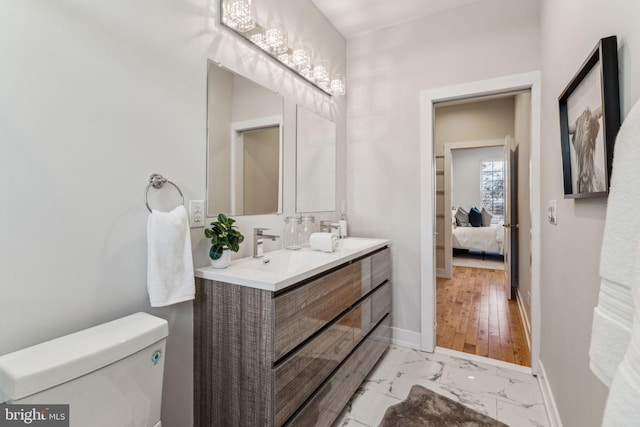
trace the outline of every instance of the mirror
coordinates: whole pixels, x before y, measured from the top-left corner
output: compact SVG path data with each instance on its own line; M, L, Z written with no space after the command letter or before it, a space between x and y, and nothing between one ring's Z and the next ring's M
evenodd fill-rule
M308 110L298 104L297 109L296 173L296 212L312 212L335 211L336 197L336 127L335 123Z
M283 100L281 96L209 60L207 76L207 116L208 120L207 143L207 216L214 217L221 213L235 216L277 213L282 212L282 188Z

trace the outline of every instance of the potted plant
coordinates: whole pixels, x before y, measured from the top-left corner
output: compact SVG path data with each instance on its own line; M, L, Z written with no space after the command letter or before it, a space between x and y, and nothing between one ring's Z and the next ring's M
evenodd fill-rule
M235 220L221 213L217 216L217 221L211 223L211 227L204 230L205 236L210 239L212 245L210 249L209 255L211 259L212 266L216 268L226 268L230 263L230 251L238 252L240 243L244 242L244 237L239 231L237 226L234 226Z

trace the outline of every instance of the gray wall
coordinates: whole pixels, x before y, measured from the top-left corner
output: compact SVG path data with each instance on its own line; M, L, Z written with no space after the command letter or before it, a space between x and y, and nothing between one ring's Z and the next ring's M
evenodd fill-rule
M542 4L541 22L542 80L542 155L541 198L542 208L546 209L549 200L557 200L558 225L554 226L543 220L542 227L542 337L541 356L564 426L595 426L600 425L607 390L591 373L588 366L588 356L593 308L596 304L599 286L599 260L607 199L579 200L564 200L563 195L557 98L602 36L618 35L622 109L624 116L640 97L638 78L640 74L640 27L637 22L640 15L640 2L624 0L545 0Z
M436 155L442 155L445 143L500 139L504 139L507 135L514 136L514 113L514 96L504 98L483 100L461 104L436 106L435 110L434 131L434 151Z
M2 176L0 215L2 242L0 246L0 355L138 311L146 311L168 319L170 334L167 347L162 425L180 427L192 424L192 304L188 302L161 309L150 309L146 288L146 222L148 213L143 203L143 193L149 173L160 172L180 186L187 201L205 198L206 142L206 77L208 57L285 95L285 213L295 212L295 113L298 102L335 120L338 128L338 198L345 198L345 99L333 101L216 24L217 1L89 0L24 0L0 2L0 50L2 54L2 78L0 82L0 169ZM256 5L263 18L278 18L295 35L309 42L343 74L345 69L346 42L309 0L262 0ZM251 229L256 225L280 230L283 224L281 216L264 215L238 218L238 222L248 241L237 256L247 256L251 250ZM208 247L201 228L192 230L195 264L207 265ZM151 192L151 202L155 208L173 208L178 201L177 193L170 188Z

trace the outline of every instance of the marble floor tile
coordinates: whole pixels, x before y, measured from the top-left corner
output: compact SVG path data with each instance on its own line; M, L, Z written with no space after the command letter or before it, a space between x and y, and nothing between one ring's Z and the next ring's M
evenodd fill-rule
M412 386L418 384L514 427L526 426L547 427L548 422L538 383L535 377L525 373L436 352L432 354L393 345L387 351L360 387L334 425L336 427L375 427L379 425L388 407L400 402L407 397Z
M371 390L359 389L347 406L344 411L342 421L335 424L337 426L360 426L359 424L369 427L374 427L379 425L388 407L400 403L403 399L398 399L382 393Z
M500 421L512 427L544 427L548 426L548 422L546 412L543 404L538 404L530 406L524 407L521 405L498 401L497 408L498 413L497 418Z

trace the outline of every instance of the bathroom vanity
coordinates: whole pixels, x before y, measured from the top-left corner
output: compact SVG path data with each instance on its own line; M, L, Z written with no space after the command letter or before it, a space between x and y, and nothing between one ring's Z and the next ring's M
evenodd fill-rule
M194 305L194 420L196 426L331 426L366 376L387 348L390 341L391 277L390 242L386 240L349 238L342 241L339 250L333 253L325 253L304 249L297 251L280 250L265 254L264 258L247 258L234 261L228 269L203 268L196 270L196 299Z

